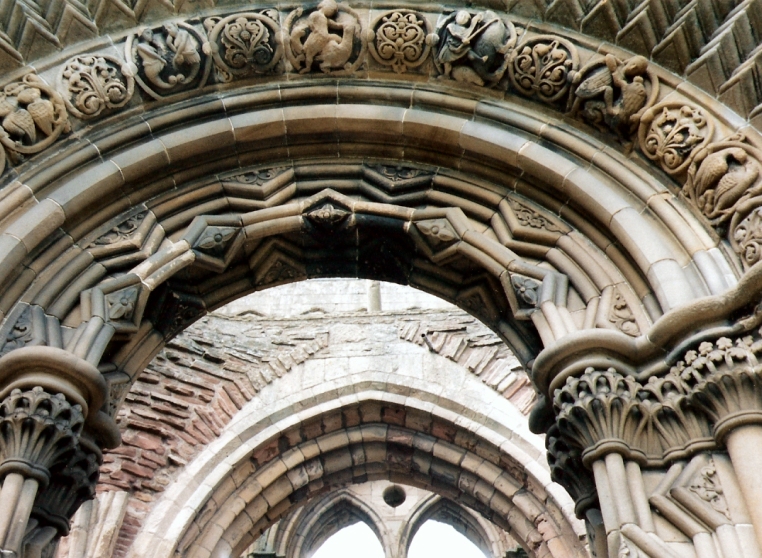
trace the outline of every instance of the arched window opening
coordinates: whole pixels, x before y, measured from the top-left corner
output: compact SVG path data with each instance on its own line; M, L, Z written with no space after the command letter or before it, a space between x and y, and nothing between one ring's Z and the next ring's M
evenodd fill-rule
M408 558L429 558L435 556L439 558L485 558L485 554L473 543L451 526L434 520L428 520L423 524L415 535L409 547Z
M384 558L385 554L382 546L378 539L369 526L362 521L336 532L320 546L311 558L355 558L360 555L369 558Z

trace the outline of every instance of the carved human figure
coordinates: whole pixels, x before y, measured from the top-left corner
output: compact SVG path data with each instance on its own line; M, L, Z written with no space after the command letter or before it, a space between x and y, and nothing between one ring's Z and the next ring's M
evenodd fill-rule
M442 63L444 68L443 77L450 78L452 70L452 63L465 58L470 61L480 60L486 63L488 56L480 56L471 48L472 41L498 18L493 19L477 29L477 25L482 22L483 14L478 14L472 17L467 11L461 10L456 13L455 21L448 24L446 38L437 54L438 60Z
M299 65L304 64L299 70L300 74L310 72L314 61L319 61L321 71L327 72L344 67L348 63L353 51L353 44L356 31L356 26L354 22L340 22L336 20L339 10L338 4L333 0L322 0L315 11L308 16L305 22L297 24L292 30L290 40L292 50L296 55L295 59ZM302 44L302 39L309 29L309 34ZM342 31L341 36L331 31Z
M580 113L585 120L600 128L606 126L625 142L635 130L639 121L639 115L649 99L645 83L648 67L648 60L642 56L635 56L625 61L618 60L613 54L607 54L604 60L605 65L599 67L587 75L583 72L576 73L572 79L572 84L576 86L572 108L572 116Z
M179 67L183 65L196 65L200 64L201 60L195 39L185 30L180 28L177 24L170 22L165 25L165 29L167 33L166 44L174 52L173 63L175 67Z
M439 48L434 59L441 73L440 78L454 80L482 86L486 83L495 84L502 78L507 66L507 53L515 43L515 30L507 25L493 11L487 11L474 15L465 10L459 10L439 33Z

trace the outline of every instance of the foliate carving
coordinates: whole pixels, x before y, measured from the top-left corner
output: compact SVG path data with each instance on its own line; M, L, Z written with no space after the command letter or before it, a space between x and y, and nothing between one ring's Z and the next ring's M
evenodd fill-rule
M614 287L614 291L608 317L609 321L619 330L628 335L635 337L639 336L641 332L634 315L627 302L618 289Z
M743 134L737 134L729 139L714 143L698 151L689 166L686 183L682 190L683 195L702 212L705 217L716 227L728 221L743 207L748 207L750 199L762 195L762 182L760 176L762 152L747 143ZM761 199L754 206L762 205Z
M6 336L0 352L0 356L8 353L15 349L35 344L35 337L33 325L31 307L27 307L20 315L11 329Z
M713 122L707 118L703 110L676 102L669 102L657 105L647 110L642 116L639 129L639 138L640 148L647 157L657 162L665 172L674 175L685 171L690 163L693 155L710 141L714 131Z
M519 224L525 227L544 230L555 233L563 233L564 231L550 220L533 209L513 199L506 200L514 213Z
M689 489L696 494L703 500L710 504L715 510L721 513L730 519L730 515L728 507L713 461L710 464L702 468L699 473L697 478L691 483Z
M220 257L224 254L230 242L240 230L234 227L208 226L197 240L193 243L193 249L198 250L211 256Z
M264 285L286 283L296 281L306 277L305 271L283 259L278 259L269 267L257 285Z
M367 40L363 34L360 17L354 10L342 4L338 4L333 0L322 0L314 10L305 15L303 8L299 7L288 15L284 25L284 39L286 55L293 68L300 73L309 73L315 64L325 73L348 74L356 70L362 62L367 46Z
M438 47L434 62L442 78L451 79L480 86L495 86L502 80L508 66L510 54L517 40L517 35L513 24L499 17L495 12L487 11L473 14L465 10L459 10L446 18L438 30Z
M537 281L528 277L513 274L511 277L511 284L519 302L528 307L532 308L536 307L539 300L539 291L541 284Z
M33 74L27 74L23 79L6 85L0 95L0 116L2 123L0 130L0 142L7 150L12 161L17 162L25 155L38 153L50 146L62 133L69 130L68 114L62 97L39 77Z
M172 94L203 86L209 74L211 59L202 51L203 37L198 31L188 24L170 22L159 28L145 29L138 35L130 36L126 42L125 51L127 60L134 65L135 78L142 89L157 100Z
M135 214L128 217L123 221L119 223L107 232L86 246L85 248L96 246L109 246L122 241L127 241L133 238L149 212L144 211Z
M287 170L287 167L276 167L272 168L258 170L235 175L224 180L227 182L237 182L243 184L247 184L260 186L282 174Z
M590 470L584 467L579 448L567 445L557 426L553 425L548 431L546 438L547 458L551 473L551 479L565 488L575 501L575 512L578 517L583 518L586 510L596 505L598 500L595 482Z
M415 178L429 173L417 168L408 168L400 166L376 165L375 170L380 174L393 182L398 182Z
M79 405L70 405L62 394L52 395L46 392L40 386L28 391L14 390L0 405L0 475L17 472L47 484L52 468L66 462L77 449L78 441L84 422L82 411Z
M107 308L107 315L110 321L117 321L119 320L128 322L133 320L134 311L138 303L139 291L139 287L136 286L123 289L106 295L105 297Z
M762 259L762 208L757 208L736 224L731 224L730 242L736 252L740 255L745 266L750 267Z
M278 12L274 10L264 10L260 12L252 12L232 15L224 18L209 18L204 21L204 25L209 35L208 41L203 46L204 52L211 55L223 81L229 81L236 77L266 73L276 71L283 54L278 19Z
M461 239L447 219L441 218L421 221L415 223L416 228L421 232L432 249L439 249L450 245Z
M568 93L570 86L569 75L577 70L579 63L577 48L567 40L553 36L537 36L520 45L513 53L510 63L510 77L512 86L520 93L529 97L536 97L545 103L554 103L564 97Z
M436 44L438 37L429 33L427 21L423 16L411 10L399 9L378 17L368 32L368 44L370 53L377 62L385 66L390 66L396 73L404 73L410 69L417 68L428 58L432 45Z
M760 368L758 356L762 351L762 341L759 337L762 333L755 335L747 335L734 340L724 337L719 338L715 343L704 341L695 349L687 351L682 360L677 362L671 369L671 373L678 377L689 387L693 404L703 409L714 423L715 436L720 440L736 425L737 420L742 424L755 420L762 420L762 384L759 377Z
M69 518L73 515L83 502L92 499L95 495L95 488L98 481L99 468L103 458L98 450L87 452L80 448L73 452L69 460L52 471L49 485L44 489L36 500L32 514L42 525L49 525L56 528L61 536L66 536L69 532Z
M663 464L666 460L685 457L691 452L714 446L714 440L707 416L690 402L691 389L680 377L670 374L661 378L653 377L643 385L630 376L623 376L612 368L601 372L589 367L579 378L570 377L561 389L556 390L554 400L559 431L569 442L582 450L583 462L590 463L605 453L615 450L642 464Z
M133 96L135 82L131 67L114 57L106 55L83 55L72 58L64 65L58 79L58 87L69 111L80 119L94 118L107 109L116 109L125 106Z
M655 103L659 90L659 82L655 72L649 69L648 60L642 56L636 56L624 61L609 53L604 59L600 59L588 64L579 71L571 75L572 95L569 102L572 116L577 116L603 131L610 131L617 135L622 142L628 143L630 138L637 131L639 122L643 112Z
M326 228L334 228L342 224L348 218L351 213L345 209L327 203L306 213L305 217L314 224Z

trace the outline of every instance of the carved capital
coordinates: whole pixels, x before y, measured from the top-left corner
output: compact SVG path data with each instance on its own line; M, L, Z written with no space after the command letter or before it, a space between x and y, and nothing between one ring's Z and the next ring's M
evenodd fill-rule
M687 351L683 357L672 369L672 374L677 375L691 388L690 399L695 406L703 408L714 424L714 433L717 440L721 443L729 431L735 427L751 423L762 423L762 384L759 379L762 366L757 358L762 351L762 340L759 333L732 339L723 336L713 343L708 341L703 342L695 349Z
M547 458L551 473L551 478L566 489L575 502L575 512L578 518L583 518L587 510L597 506L598 497L594 478L591 472L583 466L580 449L569 445L557 426L553 425L549 430L546 437Z
M621 374L613 368L603 371L588 368L580 377L570 377L561 389L556 390L554 400L558 430L571 444L581 449L583 461L587 466L607 453L616 452L643 465L662 465L669 461L686 457L699 450L714 447L709 417L692 404L690 386L673 373L661 378L654 377L645 383L638 382L634 377Z
M63 394L52 395L38 386L26 392L16 388L0 404L0 477L10 473L20 473L26 478L34 478L43 485L47 485L51 475L51 469L61 466L68 461L77 450L79 438L84 422L81 406L69 403Z

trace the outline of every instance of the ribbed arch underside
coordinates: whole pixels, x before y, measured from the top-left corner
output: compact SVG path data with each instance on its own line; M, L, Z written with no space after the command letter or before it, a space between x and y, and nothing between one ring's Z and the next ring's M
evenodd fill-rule
M87 145L71 143L45 164L28 167L8 196L36 196L5 216L0 271L3 287L0 305L6 319L1 338L6 338L19 320L28 319L39 342L63 347L98 365L117 383L138 374L165 341L203 313L248 292L289 281L326 276L369 277L409 284L455 302L496 330L526 364L543 348L574 332L604 327L626 339L640 336L664 312L702 296L724 292L735 283L732 258L725 259L716 240L659 178L634 161L562 122L517 105L474 100L400 86L337 83L274 88L188 101L125 122L118 134L98 125Z

